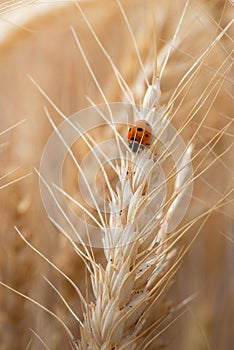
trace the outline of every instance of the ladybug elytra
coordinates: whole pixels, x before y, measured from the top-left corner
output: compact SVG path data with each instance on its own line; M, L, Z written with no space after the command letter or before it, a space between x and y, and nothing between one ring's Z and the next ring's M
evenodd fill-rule
M140 149L144 149L144 146L149 145L152 134L152 129L149 123L145 120L137 120L134 125L130 125L129 129L128 130L128 142L131 149L133 145L134 146L138 145L138 149L140 146Z

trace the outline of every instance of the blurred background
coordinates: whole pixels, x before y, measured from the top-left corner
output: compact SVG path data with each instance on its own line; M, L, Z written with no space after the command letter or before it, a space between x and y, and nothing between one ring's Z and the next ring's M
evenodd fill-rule
M74 27L96 77L109 102L121 101L123 97L112 68L90 31L73 1L0 1L0 185L0 280L48 307L65 320L76 336L79 337L78 326L54 292L43 279L43 274L56 285L81 317L80 302L73 289L17 235L13 225L18 227L26 238L74 280L84 292L85 288L85 272L81 261L70 245L50 222L43 207L39 187L39 178L34 168L39 169L43 149L53 130L44 112L46 105L57 126L63 120L38 90L29 77L33 78L62 112L68 117L89 105L86 96L90 97L96 104L104 102L85 64L71 31L71 26ZM182 349L201 350L205 349L226 350L234 348L233 328L234 322L233 229L233 196L229 195L217 210L213 210L203 227L201 219L186 233L183 244L187 245L199 231L198 236L186 255L166 298L178 305L191 294L196 296L186 308L186 312L165 331L157 345L170 349ZM225 34L205 59L190 88L179 95L173 106L173 122L187 143L199 127L198 132L194 140L194 152L197 156L193 163L196 175L193 199L184 223L197 218L221 200L233 186L234 165L233 148L233 124L229 125L233 117L231 54L233 50L233 25ZM183 76L233 17L232 1L196 1L190 0L178 38L161 80L162 105L167 103ZM36 306L0 286L0 349L42 349L42 345L29 329L35 330L47 343L50 348L62 349L69 344L65 332L56 321ZM185 5L185 1L153 0L139 1L123 0L122 4L135 37L141 57L151 78L154 70L156 49L158 56L158 72L162 63L163 52L172 38ZM97 0L81 2L82 7L93 28L115 64L131 88L137 102L140 102L146 88L134 45L125 22L116 1ZM71 193L76 191L76 176L72 172L64 176ZM218 139L220 130L226 126L225 133ZM205 98L199 99L204 91L208 91ZM194 113L188 125L185 121ZM14 129L6 130L20 122ZM27 175L23 180L13 181Z

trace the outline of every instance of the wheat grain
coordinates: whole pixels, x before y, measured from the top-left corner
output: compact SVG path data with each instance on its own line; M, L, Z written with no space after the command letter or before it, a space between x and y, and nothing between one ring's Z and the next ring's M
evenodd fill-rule
M74 349L147 349L160 347L159 337L176 320L180 307L171 306L165 299L166 292L185 255L213 212L220 211L232 204L232 178L224 192L211 185L210 189L219 196L203 211L201 198L193 216L192 208L188 213L189 219L178 228L176 224L181 222L183 205L187 199L188 188L194 181L203 180L207 187L206 173L220 162L233 174L224 159L230 154L233 144L229 143L217 154L217 148L224 138L231 135L232 119L216 127L210 122L220 94L226 91L232 65L231 58L232 51L224 40L230 39L231 20L221 27L222 14L218 23L214 21L213 26L200 8L191 2L180 3L180 19L176 15L174 34L165 40L169 43L157 45L157 57L152 56L152 40L146 40L146 54L141 55L139 47L140 37L136 39L127 14L128 2L122 4L118 1L118 9L127 27L139 67L131 72L133 77L125 78L120 65L115 63L82 9L76 3L88 28L110 65L119 86L122 101L128 101L119 112L127 111L123 120L116 112L115 106L110 103L107 89L103 88L90 62L82 41L82 33L72 26L73 35L96 86L105 104L105 109L95 103L93 98L88 99L96 116L109 126L102 139L113 137L113 147L117 149L118 160L114 162L113 149L98 149L99 143L95 136L84 132L84 125L75 125L37 83L31 79L73 132L80 138L101 169L101 179L97 186L99 190L104 192L104 206L101 196L97 197L91 182L92 176L92 165L90 177L83 169L61 130L54 122L48 108L44 108L48 119L83 180L94 207L92 208L57 183L51 183L43 172L38 175L58 210L57 216L50 215L51 220L67 239L81 259L90 278L92 292L86 284L85 298L72 279L29 243L30 247L63 276L73 286L81 301L84 320L69 303L69 297L64 297L57 287L49 283L60 298L76 323L76 328L81 327L78 341L62 320L48 310L66 329ZM147 119L152 126L154 137L150 147L134 153L129 148L126 139L127 124L138 119ZM82 231L59 203L59 199L62 195L77 208L78 215L83 221ZM177 134L167 135L170 124L175 123L180 138L185 132L186 147L181 150L174 160L170 158L179 145ZM192 48L184 38L190 22L194 31L190 33L192 38L200 38L201 32L205 37L200 46L195 40ZM173 3L168 13L166 3L157 9L163 20L173 14ZM92 246L95 233L104 256L101 262ZM194 8L204 26L209 24L210 36L199 27L192 14ZM197 227L194 236L183 246L184 238L193 227ZM215 131L213 136L202 140L205 130ZM187 61L180 64L178 58L182 52ZM44 346L48 348L42 337L36 332L38 338ZM159 180L161 169L166 172L165 178ZM172 83L174 91L170 90L170 74L174 77ZM194 164L194 177L189 166L192 160ZM116 118L126 125L118 127ZM165 186L169 189L167 196L163 197ZM110 169L101 164L109 161ZM217 59L218 64L213 66L210 62ZM166 83L169 87L167 95L164 87ZM172 75L170 69L176 70L176 74ZM148 33L156 27L154 23ZM201 78L204 73L211 76ZM197 146L199 139L204 143ZM90 220L95 228L91 229ZM74 241L74 235L79 244ZM186 300L181 307L190 300Z

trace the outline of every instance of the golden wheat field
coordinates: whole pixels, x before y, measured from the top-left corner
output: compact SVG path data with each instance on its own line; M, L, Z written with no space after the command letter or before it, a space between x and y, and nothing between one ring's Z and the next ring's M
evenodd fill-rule
M234 220L233 73L233 0L92 0L82 1L17 0L0 2L0 296L0 350L41 349L134 350L229 350L234 349L234 281L233 266ZM145 144L146 128L137 144L139 148L135 151L138 119L148 121L150 142ZM136 132L130 141L128 129Z

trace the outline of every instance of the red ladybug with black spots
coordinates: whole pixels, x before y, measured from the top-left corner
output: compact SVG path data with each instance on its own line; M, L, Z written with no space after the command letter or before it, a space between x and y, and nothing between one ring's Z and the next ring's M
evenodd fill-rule
M128 130L128 137L129 147L134 151L132 152L137 152L139 149L142 150L144 149L144 146L150 145L150 141L152 136L152 129L149 123L145 120L139 120L134 123L136 124L130 125L130 126Z

